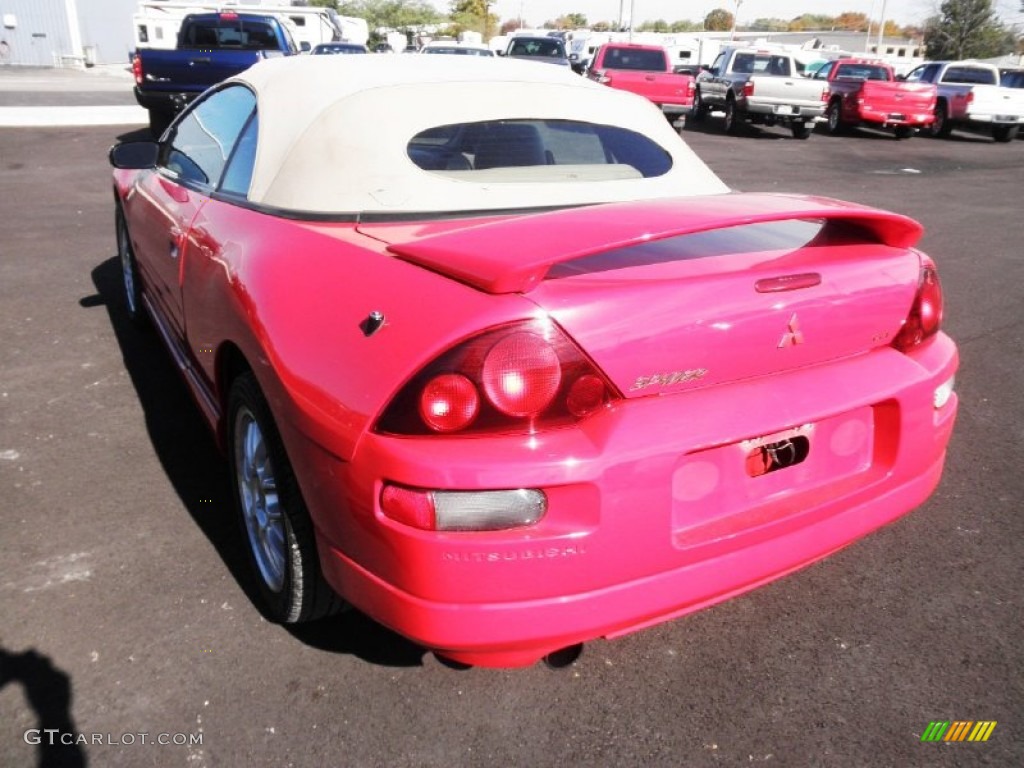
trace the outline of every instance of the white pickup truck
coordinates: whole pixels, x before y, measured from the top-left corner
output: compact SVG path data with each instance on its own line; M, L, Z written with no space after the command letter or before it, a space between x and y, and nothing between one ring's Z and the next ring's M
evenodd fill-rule
M810 136L815 120L823 115L827 102L827 87L820 82L801 77L800 67L792 55L781 51L734 47L727 47L722 50L711 66L701 71L696 82L691 118L695 122L702 121L712 110L725 112L724 126L727 133L736 134L744 121L767 125L784 124L789 126L795 138L805 139Z
M1024 90L1000 87L1000 72L995 66L975 61L939 61L922 64L908 73L905 79L909 82L933 83L938 89L934 121L928 130L932 136L945 137L956 127L990 132L996 142L1010 142L1024 124Z

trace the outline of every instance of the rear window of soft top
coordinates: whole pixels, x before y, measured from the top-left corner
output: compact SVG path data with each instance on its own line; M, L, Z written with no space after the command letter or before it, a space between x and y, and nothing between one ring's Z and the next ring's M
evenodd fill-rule
M423 170L469 181L518 182L559 182L616 180L662 176L672 167L672 156L662 147L645 136L621 127L566 120L520 119L453 124L431 128L416 135L408 142L407 153L413 163Z

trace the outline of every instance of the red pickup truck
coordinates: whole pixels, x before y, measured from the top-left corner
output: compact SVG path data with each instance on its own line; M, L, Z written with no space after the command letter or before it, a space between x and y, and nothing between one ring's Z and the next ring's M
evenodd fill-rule
M695 88L695 79L692 74L676 73L672 70L669 57L664 47L622 43L607 43L597 50L586 73L589 79L612 87L629 91L645 97L661 108L670 121L689 111L692 105Z
M869 123L882 127L894 127L896 139L912 138L916 128L928 126L933 122L937 93L936 86L925 83L910 83L897 80L891 67L879 61L845 58L836 60L816 73L814 78L826 80L829 84L824 96L827 102L826 115L829 133L836 135L860 123Z

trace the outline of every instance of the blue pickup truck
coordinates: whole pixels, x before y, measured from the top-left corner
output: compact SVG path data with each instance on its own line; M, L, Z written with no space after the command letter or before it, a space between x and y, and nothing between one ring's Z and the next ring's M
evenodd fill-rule
M134 90L138 103L148 111L151 133L158 138L178 112L212 85L241 72L264 58L297 54L299 50L286 26L276 16L223 12L188 15L182 20L176 50L138 49L133 61L133 71L136 84Z

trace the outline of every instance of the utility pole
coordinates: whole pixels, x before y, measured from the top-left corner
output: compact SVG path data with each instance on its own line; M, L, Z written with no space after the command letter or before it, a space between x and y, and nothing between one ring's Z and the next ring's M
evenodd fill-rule
M885 26L886 24L886 0L882 0L881 9L881 15L877 41L876 55L882 56L882 46Z
M735 36L739 11L740 8L744 0L734 0L735 6L732 22L730 33L730 39L735 39Z

